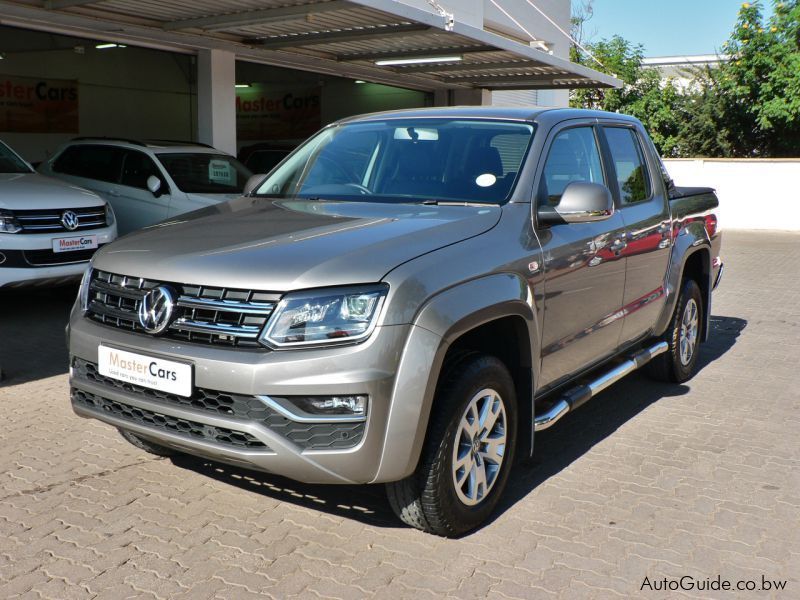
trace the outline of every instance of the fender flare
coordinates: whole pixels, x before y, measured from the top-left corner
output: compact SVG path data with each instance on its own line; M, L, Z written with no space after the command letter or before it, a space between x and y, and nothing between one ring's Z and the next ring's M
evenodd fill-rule
M662 312L653 331L656 336L662 335L668 327L673 315L680 291L680 287L686 265L690 258L697 253L703 253L703 273L706 280L699 282L704 298L704 318L702 340L706 342L710 326L712 276L711 261L711 242L702 220L692 220L680 226L675 236L665 283L667 298Z
M402 354L392 393L392 398L380 463L373 482L397 481L410 475L416 468L425 438L437 384L446 354L452 343L464 334L486 323L509 316L522 318L526 322L532 357L538 356L539 330L532 293L525 280L515 274L498 273L469 281L447 289L430 298L418 311ZM538 362L532 360L533 382L538 374Z

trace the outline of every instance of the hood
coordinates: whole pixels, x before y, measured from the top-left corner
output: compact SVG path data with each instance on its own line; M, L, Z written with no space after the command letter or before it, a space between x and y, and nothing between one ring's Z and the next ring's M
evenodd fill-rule
M186 194L189 198L200 202L205 205L210 205L236 199L241 197L242 193L220 193L216 194L208 193L196 193L192 192Z
M485 232L496 224L502 212L500 206L437 206L352 202L336 202L293 200L275 200L243 197L231 202L211 206L126 236L102 249L95 257L94 267L116 273L165 281L224 287L281 291L338 285L377 282L396 266L424 254Z
M19 210L58 209L92 207L104 205L105 201L98 195L90 191L68 183L37 173L0 173L0 209Z

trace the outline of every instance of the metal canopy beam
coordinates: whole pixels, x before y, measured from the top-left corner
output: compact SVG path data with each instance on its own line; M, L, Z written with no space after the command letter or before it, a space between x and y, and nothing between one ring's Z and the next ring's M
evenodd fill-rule
M440 80L446 83L462 84L465 83L472 83L478 86L507 83L510 84L518 84L522 82L536 82L551 81L570 77L568 73L553 73L555 74L527 75L498 75L494 74L490 75L468 75L453 77L445 77Z
M325 44L330 43L358 41L386 36L429 31L430 27L426 25L414 24L400 24L402 25L378 26L308 34L295 34L277 37L261 38L244 40L244 43L254 45L266 49L274 49Z
M461 63L427 64L403 66L393 67L398 74L406 73L435 72L455 72L478 71L489 69L505 69L516 68L522 70L529 70L535 68L540 69L547 66L523 60L515 61L503 61L479 63Z
M103 0L47 0L44 4L45 8L49 10L57 10L67 8L92 4L102 1Z
M344 54L339 56L339 61L367 61L402 58L416 58L438 56L451 56L471 53L490 52L498 52L496 48L484 45L473 45L467 46L442 47L409 51L396 50L390 51ZM436 64L429 64L428 67L432 70Z
M337 11L352 8L352 4L343 0L332 0L328 2L307 4L266 9L252 10L219 15L178 20L165 22L162 26L165 30L196 28L206 29L212 31L241 26L255 25L289 20L306 17L310 14L318 14Z

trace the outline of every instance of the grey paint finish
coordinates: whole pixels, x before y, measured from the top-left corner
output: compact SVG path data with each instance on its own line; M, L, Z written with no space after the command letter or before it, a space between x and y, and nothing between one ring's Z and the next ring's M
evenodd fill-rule
M240 198L125 237L98 254L94 266L105 271L169 282L277 292L383 281L390 286L375 332L363 343L327 348L280 350L241 350L165 339L105 326L85 319L77 306L70 319L70 353L94 363L99 343L193 363L197 386L243 394L288 395L369 394L367 429L360 444L348 450L305 451L256 428L247 429L271 448L269 456L195 443L188 451L313 482L379 482L399 480L414 471L426 432L440 371L448 349L467 331L506 316L523 322L529 345L534 398L562 386L633 343L665 330L686 257L695 251L719 252L719 234L702 240L703 216L717 207L714 195L693 196L667 202L664 190L635 210L619 210L603 221L545 226L536 223L536 190L553 133L563 127L611 122L640 127L633 118L590 111L456 108L366 115L365 120L456 117L523 120L536 124L537 131L508 203L501 206L419 205ZM667 222L674 244L649 252L626 254L637 228L661 236ZM625 303L651 285L665 289L657 301L645 303L629 321ZM170 445L184 443L157 433L139 431ZM657 156L648 157L655 182ZM625 281L629 267L634 269L630 288ZM91 415L120 426L108 416Z

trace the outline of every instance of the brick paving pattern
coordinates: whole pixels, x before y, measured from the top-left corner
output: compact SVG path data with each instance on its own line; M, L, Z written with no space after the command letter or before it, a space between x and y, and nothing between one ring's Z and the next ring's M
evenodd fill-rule
M725 278L714 299L712 342L703 347L700 373L686 385L655 384L636 373L537 437L535 463L516 466L503 504L491 524L459 540L440 539L401 526L390 511L380 486L356 487L310 486L188 458L159 460L125 443L111 427L74 416L69 408L63 326L75 290L0 294L0 362L7 376L0 389L0 598L315 598L459 598L800 597L800 379L800 235L727 232L724 242ZM717 577L733 580L788 579L785 592L640 592L644 578Z

